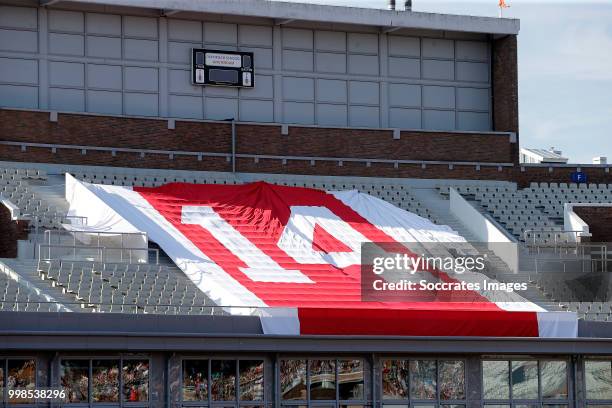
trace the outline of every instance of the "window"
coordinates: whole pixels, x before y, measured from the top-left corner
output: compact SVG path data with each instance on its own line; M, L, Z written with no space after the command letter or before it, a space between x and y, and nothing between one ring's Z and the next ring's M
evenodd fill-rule
M282 359L279 364L280 370L280 386L281 400L285 406L291 405L295 407L304 406L310 401L318 407L337 406L351 408L363 407L366 399L364 384L364 361L360 359L345 358L343 359Z
M123 381L123 397L125 402L139 402L148 401L149 397L149 360L124 360L122 369Z
M10 359L6 361L6 387L7 391L12 390L32 390L36 388L36 363L34 359ZM7 398L7 402L15 404L20 403L34 403L35 400Z
M310 360L310 400L336 400L336 387L335 364L335 360Z
M94 403L115 403L119 401L119 361L115 360L92 360L92 399Z
M183 363L183 385L182 389L183 397L183 401L208 401L208 360L185 360Z
M381 360L382 374L382 397L386 407L406 407L411 399L413 408L431 408L444 401L447 405L441 404L440 406L446 408L459 408L464 406L462 402L465 398L465 362L461 360L439 360L420 359L416 360Z
M224 407L232 407L241 402L249 402L253 404L241 404L242 407L259 407L258 402L263 403L265 398L264 387L264 360L253 360L187 359L182 361L182 389L181 394L183 402L191 406L194 402L198 402L198 407L215 403L215 406Z
M608 360L585 360L585 376L586 398L589 400L612 400L612 361Z
M240 369L239 376L240 401L264 401L264 380L263 371L264 369L262 360L241 360L239 364Z
M211 364L211 389L212 399L216 401L231 401L236 399L236 369L237 365L235 360L213 360Z
M514 408L528 408L544 406L544 408L560 408L567 407L568 399L568 362L563 360L516 359L518 360L488 360L482 361L483 398L486 403L486 408L509 408L512 401Z
M281 398L284 400L307 400L307 360L281 360L280 365Z
M70 403L89 402L89 360L63 360L61 363L61 384L66 393L65 402Z
M364 400L364 380L363 375L364 369L362 360L357 359L355 360L338 360L338 375L339 399L347 401L352 400Z
M110 359L61 359L60 364L60 381L62 388L66 391L65 404L72 404L116 404L120 402L120 385L123 380L123 402L144 404L149 400L149 359L126 359L122 360L109 358Z

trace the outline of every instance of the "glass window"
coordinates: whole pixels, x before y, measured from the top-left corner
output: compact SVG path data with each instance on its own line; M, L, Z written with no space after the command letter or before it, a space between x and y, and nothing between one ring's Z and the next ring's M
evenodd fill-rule
M567 370L567 365L566 361L540 361L540 379L542 398L549 399L567 399L568 395Z
M239 372L240 400L245 401L260 401L264 399L264 364L263 360L239 360Z
M218 401L227 401L236 399L236 360L213 360L211 363L211 395L213 400Z
M306 360L281 360L280 365L281 396L283 400L307 400L306 379L306 375L307 365Z
M512 361L511 365L512 369L511 375L513 399L538 399L538 361L529 360L527 361Z
M409 365L410 373L410 393L412 399L436 399L436 361L432 360L411 360Z
M89 360L61 360L61 384L66 393L65 402L70 403L88 402L89 394Z
M465 398L465 370L463 361L439 361L439 382L440 400L461 400Z
M36 367L35 360L31 359L26 360L8 360L7 367L7 390L16 390L21 389L32 390L36 388ZM35 400L19 399L13 399L8 400L9 403L33 403Z
M123 381L123 396L125 401L130 402L137 402L148 401L149 395L149 360L124 360L122 369Z
M363 361L359 359L353 360L338 360L338 376L339 398L341 400L364 400L364 382Z
M483 375L483 399L509 399L509 361L482 361ZM493 404L491 407L494 408Z
M612 399L612 361L603 361L587 360L585 363L585 372L586 394L587 399Z
M335 360L310 360L310 398L313 400L336 400L335 364Z
M92 365L92 398L93 402L119 402L119 366L120 364L118 360L93 360Z
M409 367L408 360L386 360L382 362L382 375L383 399L392 399L396 400L408 398L408 383Z
M183 401L202 401L208 399L208 360L185 360L183 363Z

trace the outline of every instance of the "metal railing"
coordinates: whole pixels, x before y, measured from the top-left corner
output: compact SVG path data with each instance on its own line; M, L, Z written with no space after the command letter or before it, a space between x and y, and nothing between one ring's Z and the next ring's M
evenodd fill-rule
M99 231L77 230L45 230L43 233L44 242L48 245L54 245L52 244L62 245L62 239L67 238L72 241L72 245L77 245L77 242L95 241L97 246L103 246L101 240L106 237L111 238L119 238L121 244L117 247L125 247L128 239L132 237L140 237L145 244L148 240L147 234L144 232L119 232Z
M559 273L563 273L574 272L578 273L599 272L607 272L609 269L611 261L606 258L600 259L594 259L586 257L577 257L572 259L534 258L534 271L535 275L545 272L549 272L551 271L542 267L545 264L551 267L551 264L561 266L557 271ZM580 268L576 269L579 264Z
M38 261L50 261L59 259L63 260L78 261L122 263L159 264L159 249L155 248L127 247L113 247L99 246L77 245L58 245L38 244ZM53 254L52 249L60 250ZM153 258L149 255L153 252ZM155 262L150 262L152 258Z
M80 302L26 301L12 301L0 300L0 311L8 312L6 311L37 312L43 311L57 312L66 311L66 307L76 310L98 313L146 314L177 315L203 315L218 316L234 314L253 315L270 308L243 306L223 306L201 305L195 304L191 305L162 303L157 304L149 303L131 303L109 302L102 303ZM6 305L14 306L8 311Z
M563 245L572 245L576 244L579 233L583 233L583 231L573 230L564 230L564 231L545 229L541 230L535 229L528 229L523 232L523 237L526 245L536 247L557 247ZM542 241L538 241L538 234L551 234L553 239L552 243ZM561 237L574 238L571 240L562 240Z

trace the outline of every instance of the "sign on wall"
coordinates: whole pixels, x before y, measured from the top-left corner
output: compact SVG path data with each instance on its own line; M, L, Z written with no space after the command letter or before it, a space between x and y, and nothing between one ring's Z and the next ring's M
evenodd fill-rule
M192 78L192 83L196 85L210 85L254 88L254 62L253 53L249 52L237 52L233 51L201 49L193 48L191 60Z

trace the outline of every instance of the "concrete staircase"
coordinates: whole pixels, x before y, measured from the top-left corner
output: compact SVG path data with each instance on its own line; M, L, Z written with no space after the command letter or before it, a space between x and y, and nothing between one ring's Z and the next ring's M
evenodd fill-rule
M28 286L39 292L51 302L63 305L66 311L74 311L79 310L79 306L74 303L74 298L68 294L64 293L61 288L53 286L50 281L44 281L38 271L38 261L34 259L19 259L1 258L0 262L9 269L4 272L8 274L13 273L11 277L18 281L22 284Z
M563 310L558 303L550 301L535 284L530 282L530 277L528 272L521 272L515 273L511 271L506 263L501 259L490 249L478 246L477 250L484 255L486 254L493 277L500 282L514 282L518 283L527 282L528 284L527 290L520 294L532 302L548 310ZM478 243L479 241L473 233L468 229L463 220L459 219L450 212L450 202L447 196L442 196L437 189L431 188L416 188L411 191L415 197L420 200L422 204L428 208L435 219L437 219L439 224L447 225L468 241ZM480 210L479 206L475 207Z

